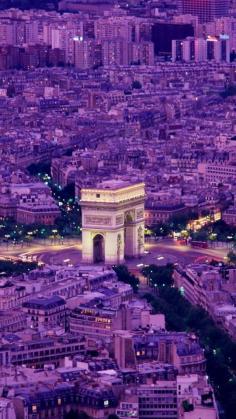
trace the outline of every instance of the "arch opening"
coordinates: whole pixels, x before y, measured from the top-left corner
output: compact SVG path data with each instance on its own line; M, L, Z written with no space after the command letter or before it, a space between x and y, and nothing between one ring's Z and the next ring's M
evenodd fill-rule
M104 238L101 234L97 234L93 239L93 262L96 263L100 263L105 262L105 242Z

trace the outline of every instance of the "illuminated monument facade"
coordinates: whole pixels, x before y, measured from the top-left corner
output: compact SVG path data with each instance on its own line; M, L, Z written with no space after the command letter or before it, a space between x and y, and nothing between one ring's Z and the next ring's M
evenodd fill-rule
M145 189L143 183L132 184L122 181L108 181L100 184L95 188L89 189L82 189L81 194L82 218L82 254L84 262L95 263L103 262L108 263L122 263L125 258L137 257L143 254L144 248L144 209Z

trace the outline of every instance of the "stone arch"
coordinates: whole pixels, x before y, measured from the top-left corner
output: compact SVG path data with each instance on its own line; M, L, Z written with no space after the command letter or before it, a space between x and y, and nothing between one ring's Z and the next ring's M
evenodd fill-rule
M117 263L119 264L121 259L122 245L122 237L120 233L117 236Z
M94 263L98 263L105 262L105 239L103 235L99 233L93 237L93 261Z
M137 239L138 243L137 242L138 246L138 255L140 255L141 254L144 243L144 230L142 226L139 226L138 229L138 235Z
M134 244L135 218L135 212L132 208L124 213L124 251L125 257L132 257L133 255Z

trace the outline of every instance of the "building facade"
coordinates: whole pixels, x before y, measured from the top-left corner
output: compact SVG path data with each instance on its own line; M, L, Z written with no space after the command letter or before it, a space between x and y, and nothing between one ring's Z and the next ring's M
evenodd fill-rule
M199 17L200 24L201 23L213 21L215 18L219 18L223 16L227 16L228 14L230 2L229 0L181 0L182 12L184 14L188 14Z

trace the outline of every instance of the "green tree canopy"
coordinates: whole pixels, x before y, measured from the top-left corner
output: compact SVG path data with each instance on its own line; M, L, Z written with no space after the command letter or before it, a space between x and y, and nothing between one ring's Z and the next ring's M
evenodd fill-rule
M132 89L141 89L142 88L142 84L137 80L134 80L132 84Z
M225 410L225 418L230 419L235 419L236 395L236 378L235 374L236 368L236 344L228 335L225 331L219 328L205 310L200 307L191 305L177 289L171 286L158 287L158 293L149 293L144 296L151 305L155 313L164 313L168 330L183 331L187 331L197 335L202 346L205 347L205 354L207 362L207 372L214 387L215 393L217 398L221 403Z
M118 279L118 280L131 285L135 293L136 292L137 292L139 285L139 279L128 271L128 269L126 265L116 265L118 266L114 266L113 268L117 275Z
M142 271L143 275L149 279L151 285L160 287L165 286L171 286L173 283L172 277L173 271L173 266L172 264L168 264L164 266L158 266L153 264L143 268Z
M19 261L1 260L0 261L0 277L7 276L19 275L24 273L28 273L29 271L37 268L38 266L36 262L24 262L20 260Z
M235 265L236 263L236 253L232 251L230 251L229 253L228 251L227 258L229 263Z

